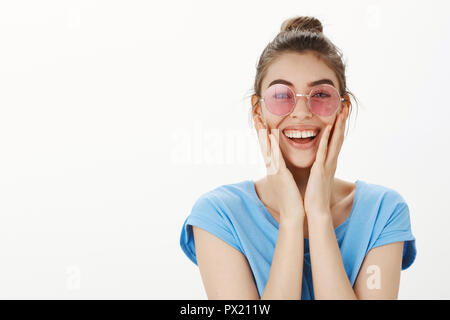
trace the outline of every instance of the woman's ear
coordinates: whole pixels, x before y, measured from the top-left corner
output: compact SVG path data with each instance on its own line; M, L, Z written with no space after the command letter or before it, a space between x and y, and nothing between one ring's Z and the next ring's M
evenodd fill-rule
M343 98L344 98L343 105L343 109L348 109L348 113L351 105L350 98L348 94L345 94ZM347 115L348 117L348 114Z
M345 94L344 97L344 102L346 107L349 108L350 108L351 103L350 100L350 96L347 94Z
M260 129L267 129L265 122L264 116L262 114L261 106L256 95L253 95L251 99L252 107L252 114L254 122L255 127L257 130Z

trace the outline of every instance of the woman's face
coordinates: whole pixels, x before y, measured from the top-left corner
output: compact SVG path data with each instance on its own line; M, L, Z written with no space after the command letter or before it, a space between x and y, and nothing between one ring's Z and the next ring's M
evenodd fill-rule
M289 114L285 116L278 116L271 113L267 110L264 103L260 103L254 110L253 116L256 129L264 128L264 123L259 116L261 112L264 114L268 129L280 129L279 145L285 161L296 167L306 168L311 166L314 162L320 139L326 126L334 123L338 113L327 117L319 116L311 112L308 106L306 97L297 97L297 102L293 111ZM333 70L311 53L302 54L296 53L285 53L275 60L269 68L267 73L262 82L261 91L262 96L273 81L280 79L290 82L292 85L285 83L296 93L309 94L311 88L310 84L318 80L327 79L331 80L333 85L340 92L338 81ZM303 125L319 131L311 147L296 147L291 144L289 138L284 134L286 127L299 126ZM256 97L252 96L252 106L256 101Z

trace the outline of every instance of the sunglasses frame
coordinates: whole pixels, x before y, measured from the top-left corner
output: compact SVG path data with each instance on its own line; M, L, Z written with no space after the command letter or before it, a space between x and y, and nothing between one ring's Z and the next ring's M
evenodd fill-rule
M341 97L337 89L333 86L329 84L320 84L315 86L311 88L310 92L307 94L295 93L293 89L292 89L288 86L287 85L278 83L273 85L268 88L267 87L266 94L263 96L266 96L268 89L276 85L277 86L283 86L285 87L293 93L294 97L294 103L292 108L291 111L283 115L278 115L273 113L266 107L266 108L270 113L275 115L278 116L283 117L290 114L294 110L297 103L297 97L307 97L307 105L310 111L314 114L321 117L329 117L335 115L342 107L342 103L346 99ZM335 111L335 112L330 115L327 116L323 116L319 115L312 111L310 103L311 94L315 88L320 87L322 86L327 86L333 89L338 94L339 98L340 101L339 106ZM265 101L263 97L262 96L259 100L265 103Z

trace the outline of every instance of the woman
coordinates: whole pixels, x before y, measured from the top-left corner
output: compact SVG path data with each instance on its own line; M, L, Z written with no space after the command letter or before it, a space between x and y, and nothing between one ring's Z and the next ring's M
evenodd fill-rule
M301 16L286 20L282 25L281 31L262 53L258 64L252 99L252 115L267 169L267 176L257 181L248 180L219 187L202 195L194 205L182 228L180 243L184 252L199 268L208 299L397 299L401 272L412 264L416 255L415 239L411 232L408 206L400 194L392 189L363 181L349 182L334 177L338 157L344 138L344 131L349 112L351 92L346 89L345 67L340 51L323 35L321 22L315 18Z

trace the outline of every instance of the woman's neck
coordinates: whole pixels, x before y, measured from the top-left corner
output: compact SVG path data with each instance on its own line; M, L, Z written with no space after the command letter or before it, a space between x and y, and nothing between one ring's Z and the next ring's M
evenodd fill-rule
M292 174L295 181L302 197L302 199L305 199L305 194L306 188L308 184L309 176L311 171L311 167L307 168L300 168L291 166L286 162L286 166ZM263 188L258 190L259 196L264 205L274 211L272 208L276 207L274 202L277 200L273 198L273 195L269 192L264 192L267 190L264 186L268 183L267 180L267 175L261 181L262 185L257 184ZM330 211L339 200L338 187L339 179L335 178L333 180L333 185L331 193L331 202Z
M303 200L305 199L305 193L308 183L311 171L311 167L303 168L295 167L286 162L286 166L292 174ZM333 185L331 190L330 206L330 210L340 201L339 190L339 179L333 177ZM271 204L273 200L269 194L267 199Z
M303 168L294 167L292 166L288 163L286 163L286 166L292 174L295 181L302 197L303 200L305 198L304 197L309 178L310 174L311 167Z

